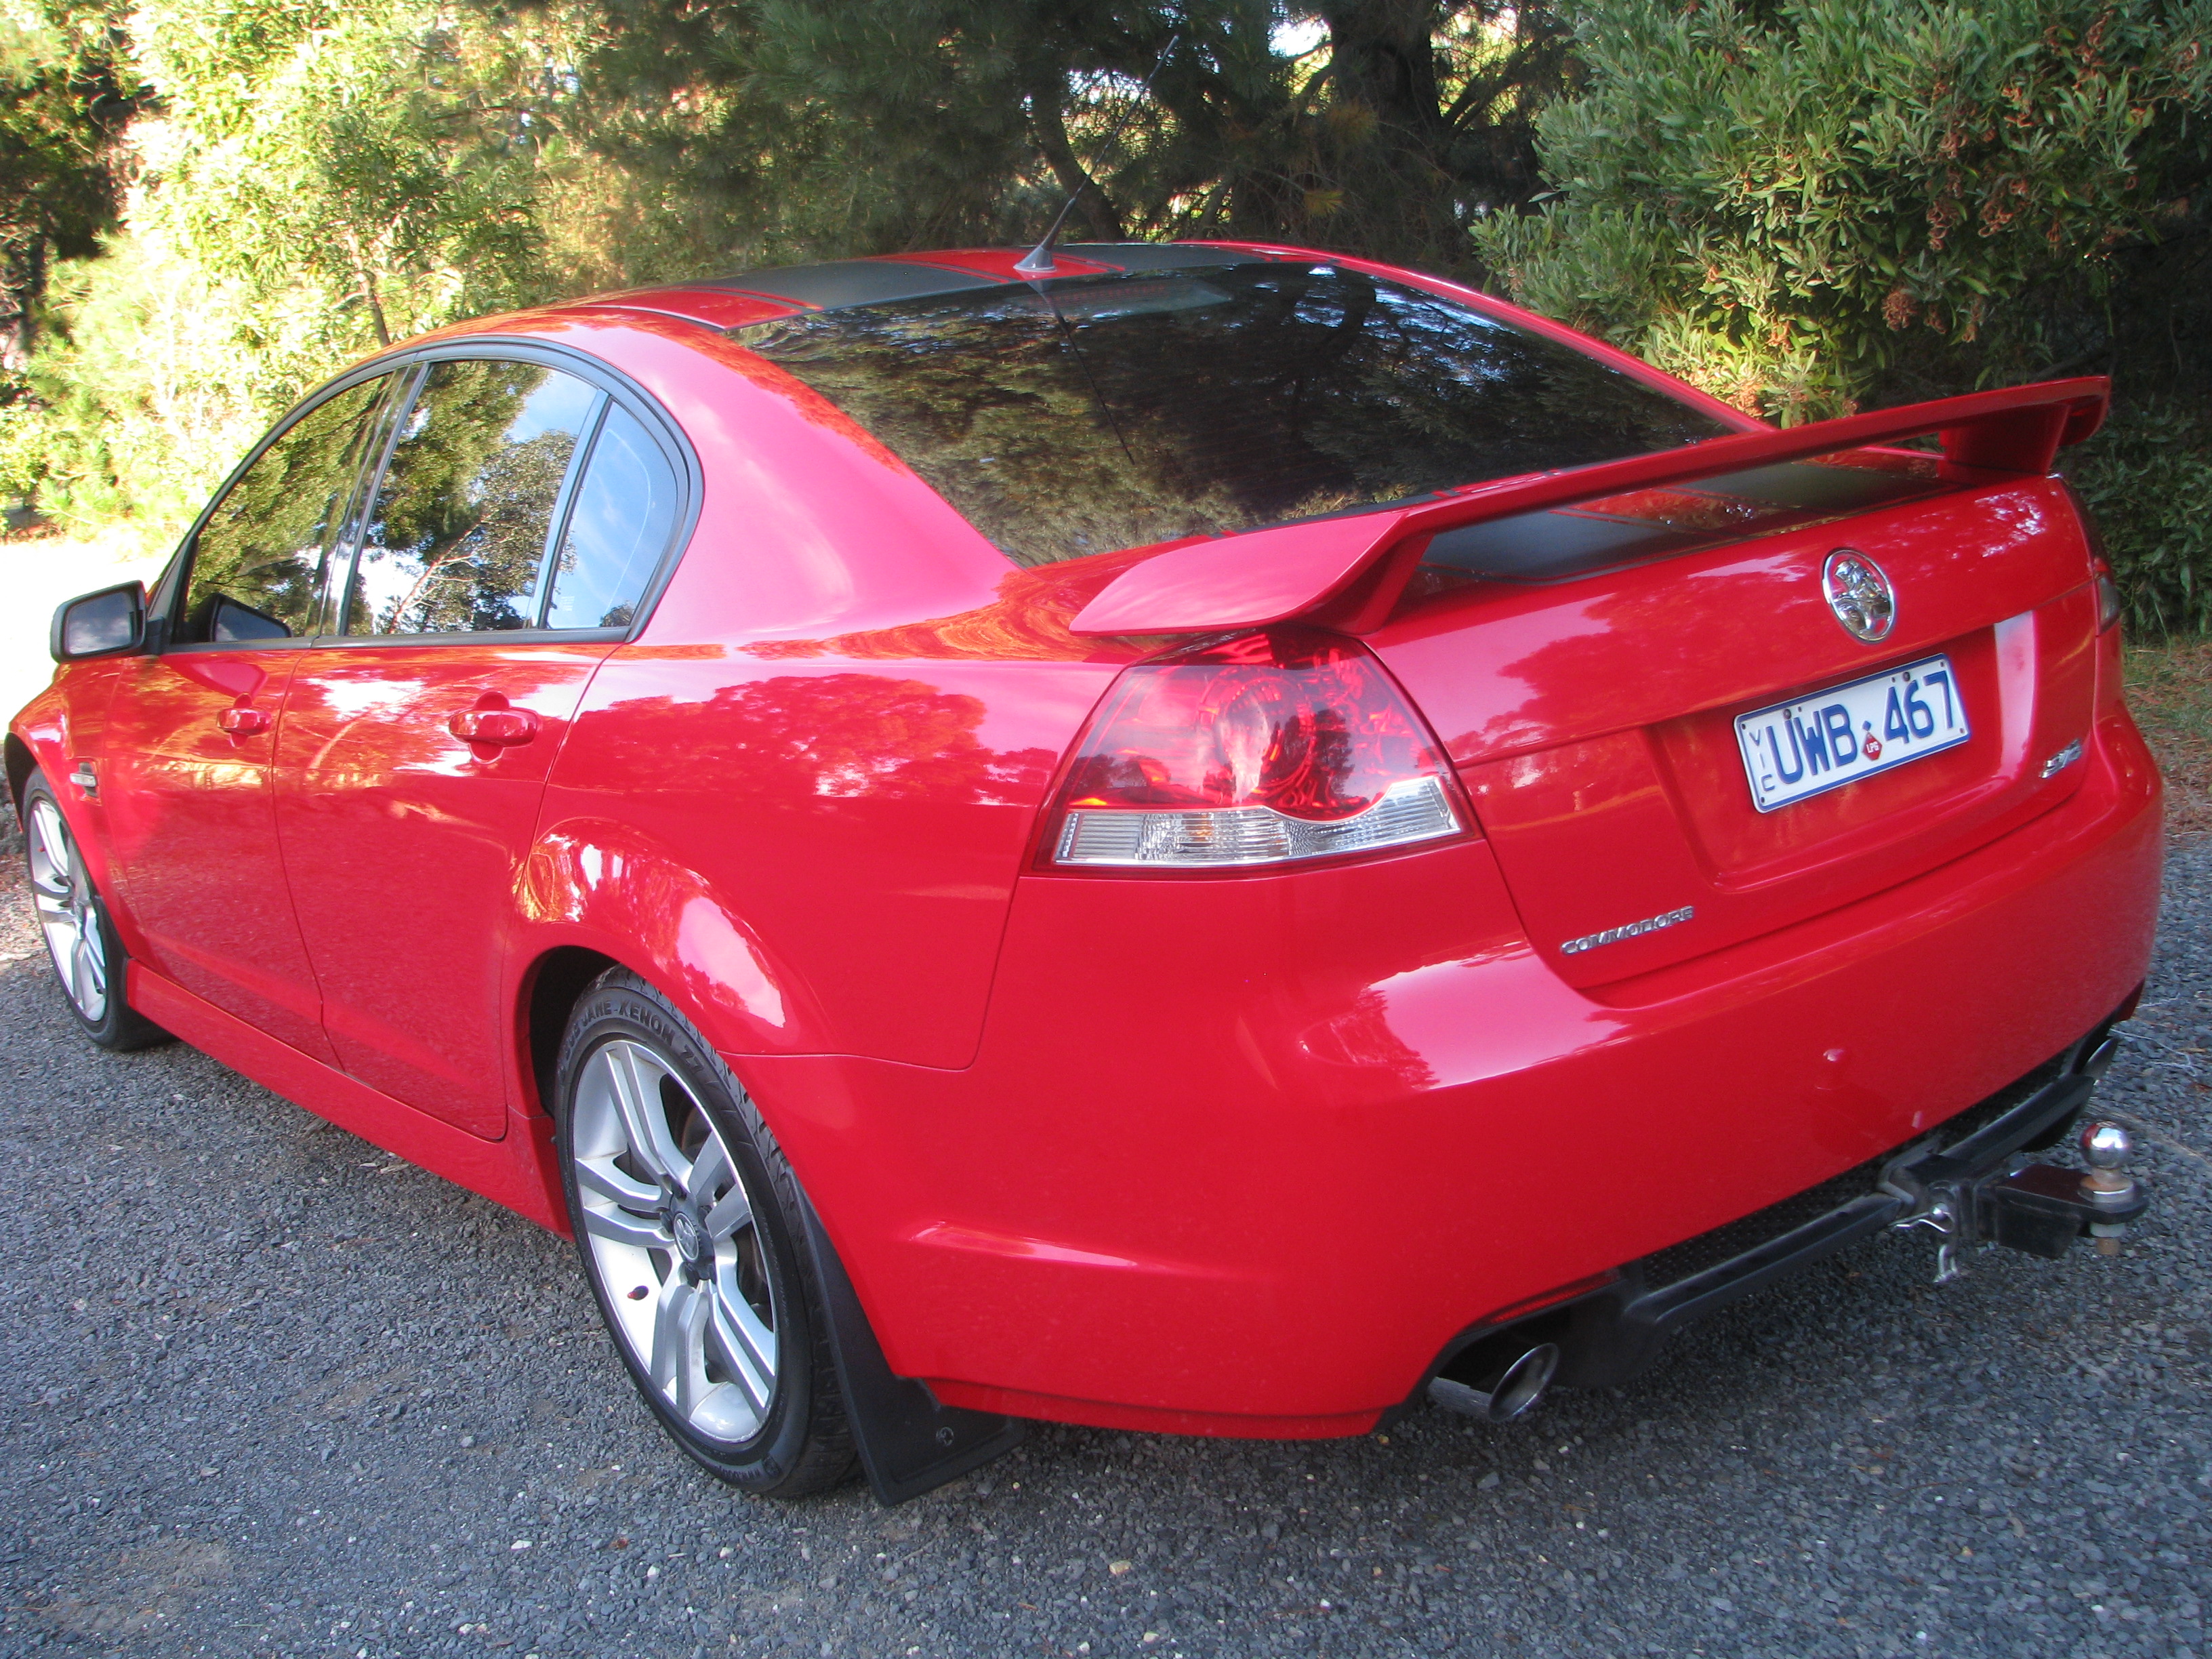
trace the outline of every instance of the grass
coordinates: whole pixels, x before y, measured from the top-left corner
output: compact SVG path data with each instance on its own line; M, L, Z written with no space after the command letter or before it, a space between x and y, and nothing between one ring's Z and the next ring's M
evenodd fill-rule
M2160 764L2167 785L2166 823L2170 833L2181 834L2212 830L2212 639L2185 639L2161 644L2131 647L2125 653L2129 703Z

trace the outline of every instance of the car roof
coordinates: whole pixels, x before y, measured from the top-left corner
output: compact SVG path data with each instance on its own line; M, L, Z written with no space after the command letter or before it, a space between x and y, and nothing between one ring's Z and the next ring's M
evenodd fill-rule
M722 330L798 313L1007 286L1028 279L1014 268L1027 249L964 249L821 262L737 273L728 276L589 296L571 303L596 310L611 307L678 317ZM1062 244L1054 250L1054 269L1038 275L1056 278L1200 268L1260 261L1317 257L1312 253L1229 242Z

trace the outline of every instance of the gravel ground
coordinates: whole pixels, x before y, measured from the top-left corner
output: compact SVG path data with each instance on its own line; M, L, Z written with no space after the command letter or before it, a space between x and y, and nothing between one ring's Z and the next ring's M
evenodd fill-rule
M1527 1424L1496 1430L1425 1412L1384 1437L1285 1446L1048 1430L1002 1462L896 1511L858 1488L793 1505L745 1500L695 1473L661 1439L623 1379L564 1244L500 1209L378 1153L183 1047L112 1057L83 1044L60 1011L14 886L0 903L0 1408L1 1653L616 1656L812 1655L2203 1655L2212 1578L2212 1271L2202 1231L2212 1196L2204 1015L2212 1006L2212 840L2176 848L2154 986L2105 1097L2142 1132L2155 1208L2123 1258L1976 1255L1963 1282L1932 1288L1925 1244L1881 1239L1710 1322L1633 1388L1555 1397Z

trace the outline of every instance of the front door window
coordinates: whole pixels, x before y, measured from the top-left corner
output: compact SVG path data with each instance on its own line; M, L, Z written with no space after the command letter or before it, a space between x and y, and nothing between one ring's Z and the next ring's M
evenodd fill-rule
M334 1058L321 1024L319 999L278 854L271 768L288 684L313 631L382 403L402 377L380 376L324 398L283 428L222 495L187 551L181 595L162 655L119 660L102 736L109 833L121 893L143 937L140 953L149 969L305 1053Z

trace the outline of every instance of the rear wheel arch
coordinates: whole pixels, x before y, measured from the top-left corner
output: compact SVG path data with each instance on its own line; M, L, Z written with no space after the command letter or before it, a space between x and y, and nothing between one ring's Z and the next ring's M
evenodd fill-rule
M524 1082L532 1096L524 1105L536 1114L550 1115L554 1099L559 1055L571 1013L600 975L620 964L614 957L580 945L565 945L547 950L532 963L521 979L520 1020Z
M692 866L659 839L610 818L579 818L540 830L526 861L517 893L518 922L526 934L553 944L581 945L633 969L676 1006L724 1054L840 1052L820 1000L794 963L748 920L742 900Z

